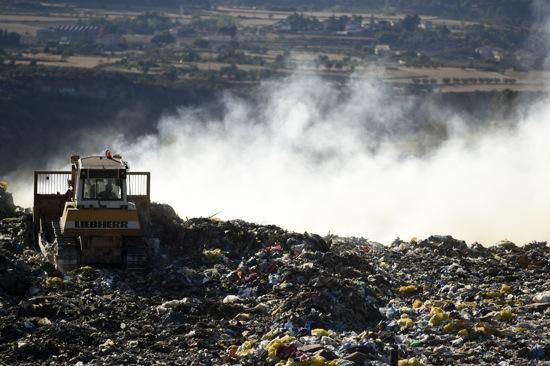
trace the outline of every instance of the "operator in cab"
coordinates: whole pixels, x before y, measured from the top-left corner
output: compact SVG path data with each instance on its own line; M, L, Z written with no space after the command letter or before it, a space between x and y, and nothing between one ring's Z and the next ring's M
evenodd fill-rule
M111 182L108 182L105 187L105 190L99 193L98 195L98 199L103 200L115 200L119 199L118 195L113 191L113 186Z

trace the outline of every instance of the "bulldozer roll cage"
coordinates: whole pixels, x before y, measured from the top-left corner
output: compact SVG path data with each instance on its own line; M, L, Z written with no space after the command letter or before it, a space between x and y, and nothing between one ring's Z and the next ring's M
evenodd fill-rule
M46 222L58 220L63 213L65 202L71 199L67 194L70 188L69 183L72 177L72 171L36 171L34 174L34 194L33 217L35 224L35 234L37 234L42 222ZM127 197L129 202L135 203L141 215L148 217L150 208L150 172L127 172Z

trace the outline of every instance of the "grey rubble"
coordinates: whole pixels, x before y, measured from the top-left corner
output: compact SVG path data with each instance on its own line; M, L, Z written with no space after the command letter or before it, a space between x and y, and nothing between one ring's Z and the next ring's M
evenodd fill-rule
M0 222L0 365L265 365L388 365L393 352L403 364L432 365L541 365L550 363L550 293L550 248L544 243L533 243L520 247L508 242L493 247L469 246L450 237L434 236L419 242L396 241L387 248L360 238L320 237L316 235L291 233L274 226L261 226L241 221L220 221L205 219L181 220L169 206L154 204L153 209L153 226L162 242L162 254L147 273L140 275L113 269L82 268L65 274L59 273L36 252L30 239L30 217L23 215ZM432 319L437 308L443 313L441 324Z

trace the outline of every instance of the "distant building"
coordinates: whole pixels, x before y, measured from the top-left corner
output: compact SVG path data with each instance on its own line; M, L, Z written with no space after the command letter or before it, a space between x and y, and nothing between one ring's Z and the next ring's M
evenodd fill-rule
M322 22L322 26L324 31L335 31L339 29L343 29L341 27L342 25L339 19L333 16L332 16Z
M361 25L363 30L372 31L387 31L391 30L394 26L395 25L393 21L389 20L378 19L374 17L370 17L372 18L364 20L363 21Z
M420 29L429 30L433 29L433 22L429 20L428 20L421 22L418 26Z
M110 33L108 34L103 34L97 38L97 43L98 43L104 46L105 48L110 49L115 49L123 47L125 47L127 43L125 39L122 35L118 34Z
M128 46L128 48L135 49L145 49L150 43L153 37L152 35L146 35L133 34L129 35L124 35L123 37L125 41Z
M394 26L395 25L393 21L383 20L379 20L377 23L377 29L380 30L391 30Z
M475 52L479 57L482 61L488 62L492 62L496 61L495 56L495 52L496 52L492 47L486 46L484 46L479 48L475 49Z
M390 54L391 53L391 49L390 45L376 45L374 49L375 55L380 56L385 56Z
M288 32L292 31L292 27L291 24L283 20L284 21L279 21L273 24L272 27L273 31L278 32Z
M95 41L101 30L99 26L73 25L61 25L54 27L49 27L45 29L41 29L37 31L37 40L42 43L55 42L66 44L83 41Z
M179 37L192 36L196 34L195 29L190 26L176 26L178 27L170 28L169 33L174 37Z
M363 31L363 28L361 23L359 22L351 22L345 25L345 32L352 34L355 33L359 33Z
M215 51L220 52L229 50L235 48L236 43L236 39L229 35L221 34L213 34L200 38L203 40L208 42L208 47Z

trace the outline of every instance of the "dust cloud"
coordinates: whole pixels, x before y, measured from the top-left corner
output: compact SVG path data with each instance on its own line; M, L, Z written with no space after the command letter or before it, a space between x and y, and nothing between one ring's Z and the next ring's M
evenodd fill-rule
M496 120L485 121L483 129L460 114L431 103L419 103L422 98L409 97L385 88L378 80L357 75L341 86L310 76L297 76L265 82L255 90L255 100L243 99L227 93L220 102L224 110L217 115L205 107L181 109L177 115L166 116L158 122L157 132L130 141L120 132L105 129L91 139L87 136L80 145L82 155L101 153L107 147L123 154L133 170L152 172L152 200L171 204L182 217L210 216L215 214L222 219L241 219L266 224L275 224L291 230L361 236L387 244L397 237L408 239L413 236L421 238L434 234L449 234L468 241L490 245L505 238L519 243L550 239L550 170L547 165L550 160L550 100L545 99L531 105L512 122ZM7 177L18 204L29 207L32 200L32 187L28 185L30 175L20 172ZM45 169L67 169L68 155L62 155L51 161Z
M252 102L225 95L223 117L218 119L199 109L183 109L177 116L167 116L159 122L158 133L130 142L119 137L112 147L122 152L135 168L152 172L153 180L152 194L155 201L170 203L184 217L217 215L224 219L241 219L278 225L292 230L362 236L388 244L395 238L425 237L432 234L450 234L456 237L489 245L505 238L521 243L550 239L550 171L547 166L550 159L550 104L544 100L530 107L527 114L512 127L492 128L480 132L468 126L459 115L442 112L432 106L428 112L445 116L446 137L426 151L433 128L417 129L411 116L418 111L417 99L400 98L373 79L353 79L342 89L314 77L294 77L265 83L259 88L256 101ZM498 126L498 120L487 125Z

